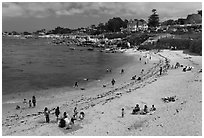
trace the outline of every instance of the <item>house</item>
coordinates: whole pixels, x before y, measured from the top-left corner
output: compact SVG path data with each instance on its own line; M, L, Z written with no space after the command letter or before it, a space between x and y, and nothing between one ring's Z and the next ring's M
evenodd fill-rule
M131 32L144 31L146 31L148 28L147 22L145 20L141 19L139 20L135 19L134 21L132 20L129 21L127 25L127 30Z

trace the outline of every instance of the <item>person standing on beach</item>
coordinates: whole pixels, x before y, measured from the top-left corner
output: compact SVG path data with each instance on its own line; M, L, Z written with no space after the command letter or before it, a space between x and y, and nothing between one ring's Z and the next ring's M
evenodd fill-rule
M58 120L58 118L60 113L59 106L57 106L57 108L55 110L55 114L57 118L57 122Z
M143 68L141 71L141 74L143 74L144 70Z
M111 84L112 82L112 85L113 87L116 81L113 79L112 78Z
M36 105L36 97L34 95L32 98L33 107L37 106Z
M121 69L121 74L125 73L124 72L124 69Z
M124 116L124 108L122 108L122 119Z
M159 69L160 72L160 76L162 73L162 67L160 67L160 71Z
M74 114L73 116L75 119L78 113L77 110L77 107L74 108Z
M63 116L64 119L68 117L66 111L65 113L64 111Z
M32 106L31 100L29 100L29 108L33 107Z
M46 123L49 123L50 121L49 116L50 112L47 107L45 107L44 112L45 117L46 121Z

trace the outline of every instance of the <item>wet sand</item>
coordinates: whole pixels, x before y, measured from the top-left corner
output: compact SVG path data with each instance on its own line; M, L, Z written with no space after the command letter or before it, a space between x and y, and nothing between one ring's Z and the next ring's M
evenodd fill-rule
M53 92L53 94L45 98L46 91L42 92L34 92L28 96L36 95L37 99L37 108L31 108L25 107L25 109L15 110L16 103L3 103L2 126L2 131L3 135L85 135L201 135L202 123L201 109L202 107L201 91L202 83L201 73L198 73L198 69L201 69L202 65L201 61L202 57L183 54L182 51L165 51L155 54L151 51L151 59L148 64L136 69L134 63L126 65L124 74L119 73L120 69L118 69L118 73L108 74L103 80L93 83L91 83L89 88L82 91L78 88L70 93L66 93L66 88L48 90ZM76 121L73 129L69 130L60 129L57 125L53 110L56 106L60 106L61 113L65 111L72 115L74 106L85 112L85 119L81 121ZM185 65L190 65L194 66L193 70L188 72L182 72L181 68L169 70L161 75L158 75L159 67L161 66L165 66L164 57L170 59L170 64L175 64L176 60ZM130 115L131 112L136 103L140 104L143 108L144 103L150 106L153 103L157 109L155 113L146 115ZM46 105L51 111L51 123L47 124L45 122L44 116L42 112ZM173 103L163 103L161 100L162 97L175 95L179 98ZM129 49L128 54L141 54L142 58L142 62L146 61L145 54L144 52L135 52ZM130 79L134 74L142 76L142 81L134 81ZM116 84L113 88L109 83L113 76L116 81ZM125 108L125 117L121 119L121 108ZM17 95L12 97L15 102L16 97L20 97L23 95ZM141 68L144 68L144 74L140 74ZM189 116L193 114L194 115L189 122ZM105 83L107 87L102 87Z

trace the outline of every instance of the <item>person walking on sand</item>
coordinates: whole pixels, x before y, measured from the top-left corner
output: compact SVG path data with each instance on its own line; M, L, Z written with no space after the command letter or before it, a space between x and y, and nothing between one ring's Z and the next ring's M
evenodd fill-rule
M50 112L46 106L44 110L45 119L46 123L49 123L50 121L49 116Z
M37 106L36 105L36 97L34 95L32 98L33 107Z
M60 113L59 106L57 106L57 108L55 110L55 114L57 118L57 122L58 120L58 118Z
M159 71L161 76L162 72L162 67L161 66Z
M113 79L112 78L111 84L112 82L112 85L113 87L116 81Z
M78 87L78 82L76 81L74 85L74 87Z

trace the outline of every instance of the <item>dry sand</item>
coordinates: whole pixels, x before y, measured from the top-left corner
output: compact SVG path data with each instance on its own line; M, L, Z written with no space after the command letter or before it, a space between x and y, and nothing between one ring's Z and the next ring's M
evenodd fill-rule
M66 93L64 88L56 94L56 90L52 90L54 94L46 98L45 96L46 92L36 92L26 96L38 95L37 108L29 108L25 107L25 109L15 110L15 107L18 102L12 103L3 103L2 126L2 135L77 135L81 136L88 135L95 135L100 136L111 135L118 135L122 136L129 135L164 135L202 135L202 73L197 72L202 68L202 57L200 56L185 54L181 51L170 51L166 50L155 54L154 52L150 52L152 58L145 67L140 67L145 69L144 74L140 74L139 69L135 70L133 64L124 67L126 73L113 76L117 80L115 86L113 87L109 84L104 88L100 85L109 83L112 77L107 77L99 82L93 83L95 86L83 91L79 89L76 90L71 93ZM76 121L72 129L66 130L58 127L53 112L53 107L60 106L61 113L65 111L72 115L74 106L77 106L78 109L85 111L85 118L81 121ZM163 56L169 59L171 65L175 65L176 62L186 65L195 67L191 71L183 72L182 68L174 69L169 69L160 76L158 72L160 66L165 66L165 62ZM149 108L153 103L157 109L155 112L145 115L132 115L131 112L137 102L142 108L146 103ZM45 123L44 116L42 112L46 105L51 111L51 121L49 124ZM164 103L161 99L162 97L173 96L176 95L176 102ZM142 81L134 81L129 79L135 74L142 76ZM127 54L141 54L142 56L147 55L143 52L133 52L133 50L129 50ZM124 118L121 117L121 108L125 108L125 114ZM14 95L12 101L15 101L16 97L22 97L22 95ZM147 59L144 57L142 62Z

